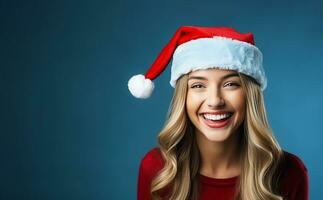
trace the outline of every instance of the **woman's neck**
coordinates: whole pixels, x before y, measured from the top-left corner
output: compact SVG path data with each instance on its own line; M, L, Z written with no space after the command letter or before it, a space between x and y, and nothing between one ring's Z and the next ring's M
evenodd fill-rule
M229 138L223 142L214 142L210 141L201 134L197 134L197 142L201 157L200 174L210 177L217 178L228 178L240 175L241 171L241 159L240 138L240 133L235 133Z

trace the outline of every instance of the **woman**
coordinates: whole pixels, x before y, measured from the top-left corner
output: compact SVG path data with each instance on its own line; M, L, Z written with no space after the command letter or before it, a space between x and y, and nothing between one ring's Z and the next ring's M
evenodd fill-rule
M178 29L174 36L155 61L145 76L139 75L132 77L128 82L129 89L133 95L139 98L149 98L154 87L151 81L159 75L166 67L171 57L173 57L171 83L175 90L166 122L158 137L159 146L149 151L141 161L138 180L138 199L170 199L174 200L197 199L205 200L212 199L227 200L231 199L256 200L286 199L291 200L297 199L301 200L308 199L308 182L307 169L303 163L297 156L282 150L271 131L266 115L262 92L266 87L266 79L262 64L262 54L255 45L252 33L242 34L232 28L224 27L201 27L185 26Z

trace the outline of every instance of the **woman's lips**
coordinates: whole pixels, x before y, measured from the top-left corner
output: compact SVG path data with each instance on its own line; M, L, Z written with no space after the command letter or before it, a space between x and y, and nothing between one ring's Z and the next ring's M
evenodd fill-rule
M211 128L221 128L226 126L231 120L232 115L229 117L223 120L216 121L208 120L203 117L203 115L200 115L200 117L201 117L204 124Z

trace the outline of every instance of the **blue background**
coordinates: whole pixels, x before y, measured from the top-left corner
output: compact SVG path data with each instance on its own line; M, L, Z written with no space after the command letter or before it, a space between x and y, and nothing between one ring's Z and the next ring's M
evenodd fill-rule
M135 199L138 169L141 158L151 148L156 145L156 137L163 125L173 90L169 85L170 73L168 68L155 82L155 92L149 100L139 100L132 97L127 88L127 81L132 75L145 72L178 27L182 25L221 26L232 26L242 32L253 32L257 45L264 54L264 64L268 78L268 87L264 94L270 123L281 146L286 150L298 155L306 164L310 177L310 197L315 200L323 199L323 190L319 188L323 181L322 131L323 127L322 114L323 91L322 82L323 68L322 63L323 41L323 3L317 0L299 1L230 1L197 1L193 0L163 1L115 1L94 0L90 1L52 1L0 1L0 44L1 48L0 59L0 154L1 158L0 173L0 199L64 200L71 199Z

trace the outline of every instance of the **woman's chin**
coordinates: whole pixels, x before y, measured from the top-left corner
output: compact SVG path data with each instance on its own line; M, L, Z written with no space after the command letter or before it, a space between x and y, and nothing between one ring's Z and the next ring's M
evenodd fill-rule
M200 133L203 134L206 139L211 142L223 142L227 140L229 136L230 135L225 132L227 131L214 131L210 132L204 132Z

